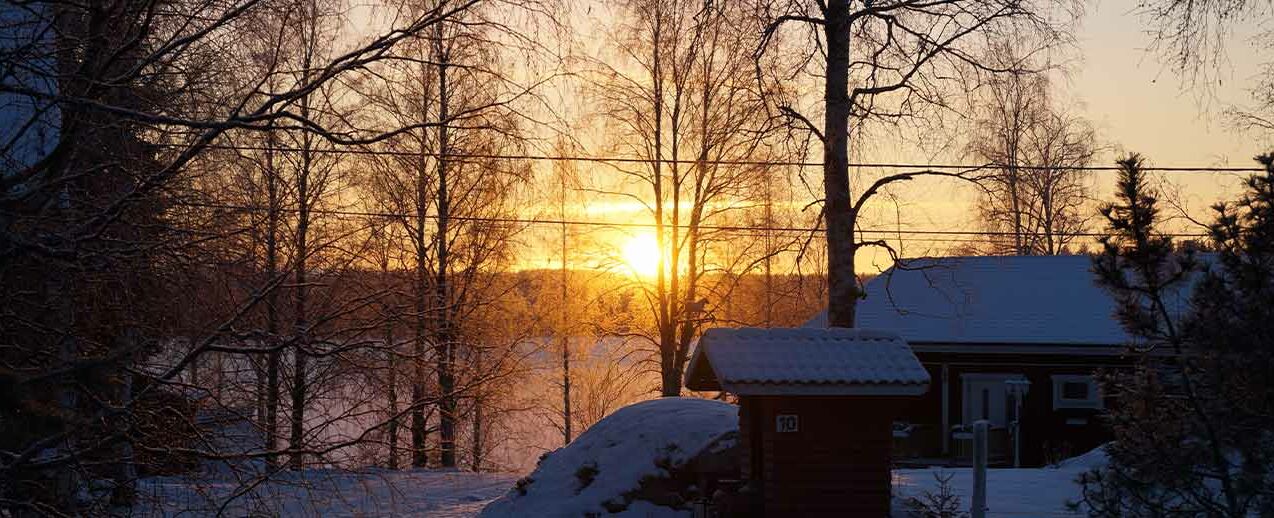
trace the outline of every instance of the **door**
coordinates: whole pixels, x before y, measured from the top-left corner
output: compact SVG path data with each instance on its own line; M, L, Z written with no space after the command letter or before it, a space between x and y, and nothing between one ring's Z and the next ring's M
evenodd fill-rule
M971 425L978 420L988 420L993 428L1006 428L1013 418L1011 414L1014 410L1008 399L1005 382L1010 379L1024 379L1021 374L985 374L962 374L963 395L962 399L963 417L963 424Z

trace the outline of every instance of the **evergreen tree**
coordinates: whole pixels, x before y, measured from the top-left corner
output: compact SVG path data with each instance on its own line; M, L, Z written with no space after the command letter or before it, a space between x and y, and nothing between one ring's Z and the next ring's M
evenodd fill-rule
M1147 184L1140 157L1134 155L1122 161L1116 202L1101 207L1110 231L1093 263L1097 279L1117 301L1117 317L1137 342L1138 363L1134 369L1103 375L1103 388L1116 402L1108 415L1116 439L1107 448L1110 464L1082 475L1083 503L1091 516L1205 516L1226 517L1271 516L1274 512L1274 407L1274 357L1270 339L1274 336L1274 169L1274 155L1257 157L1267 170L1246 180L1247 192L1237 203L1215 205L1216 219L1210 227L1210 255L1197 254L1191 246L1175 247L1170 238L1156 231L1158 219L1154 189Z

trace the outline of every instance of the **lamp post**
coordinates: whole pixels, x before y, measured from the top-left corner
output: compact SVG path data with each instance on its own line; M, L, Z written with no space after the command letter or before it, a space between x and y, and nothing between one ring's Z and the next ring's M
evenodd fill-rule
M1014 408L1013 419L1010 424L1013 446L1013 462L1014 468L1020 468L1020 450L1021 442L1020 437L1021 421L1022 403L1025 396L1029 391L1030 381L1025 379L1012 379L1004 381L1007 394L1012 397Z

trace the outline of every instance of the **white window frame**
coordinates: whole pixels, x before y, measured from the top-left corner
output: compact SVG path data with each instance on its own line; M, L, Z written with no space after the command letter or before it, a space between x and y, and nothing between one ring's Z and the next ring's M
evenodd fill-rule
M1076 374L1078 375L1052 375L1052 391L1053 409L1104 409L1104 403L1100 393L1099 387L1094 377L1090 375ZM1082 400L1064 398L1062 388L1065 383L1085 383L1088 388L1088 397Z

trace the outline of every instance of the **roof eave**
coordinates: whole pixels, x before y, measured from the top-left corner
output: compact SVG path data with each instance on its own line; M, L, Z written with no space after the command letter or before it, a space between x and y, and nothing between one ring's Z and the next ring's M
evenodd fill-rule
M721 386L707 356L704 342L700 341L692 354L686 369L683 382L687 389L697 391L722 391Z
M919 396L927 392L929 383L884 383L862 384L832 383L822 384L804 383L744 382L740 383L727 381L721 384L723 390L741 396L862 396L886 397Z

